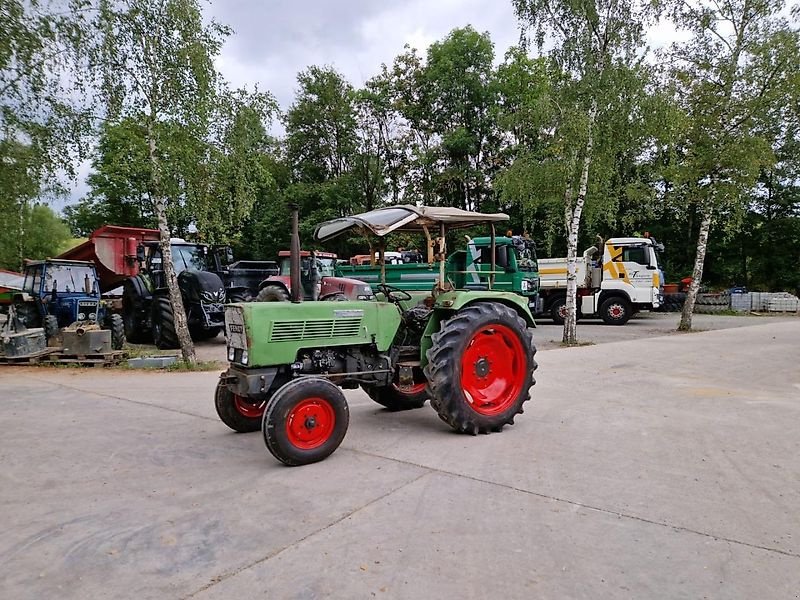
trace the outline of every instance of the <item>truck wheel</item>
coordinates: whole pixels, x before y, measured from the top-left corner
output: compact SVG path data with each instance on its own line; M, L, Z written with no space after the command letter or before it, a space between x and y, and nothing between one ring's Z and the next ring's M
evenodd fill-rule
M45 315L43 322L43 326L46 340L49 340L54 337L58 336L60 330L57 318L55 315Z
M280 286L276 285L267 285L261 289L256 297L256 302L286 302L291 301L287 290Z
M325 459L338 448L345 436L349 422L349 410L343 392L329 380L313 377L305 377L293 380L279 388L268 402L262 425L262 431L267 448L276 459L289 466L305 465Z
M118 314L111 314L106 323L106 328L111 331L111 344L113 350L121 350L124 346L126 339L123 318Z
M426 381L423 374L419 372L419 377L415 377L415 382L410 390L403 390L395 383L389 386L362 386L364 390L371 399L391 411L400 411L421 408L429 398Z
M164 296L160 296L153 299L152 320L152 331L153 341L157 348L162 349L175 349L180 347L175 328L174 315L169 298Z
M266 401L252 402L247 398L234 394L221 380L217 385L215 393L215 405L217 413L222 422L237 433L248 433L260 430Z
M500 431L505 424L513 424L515 415L523 412L523 403L530 399L530 387L534 384L533 373L537 366L534 357L536 351L532 336L525 322L513 309L498 303L481 302L466 307L442 324L440 331L432 336L433 346L427 352L428 364L425 371L431 392L431 404L442 419L457 431L472 434Z
M550 307L550 312L553 322L557 325L563 325L566 319L566 297L557 297L552 303Z
M625 325L632 315L632 307L630 303L626 298L616 296L604 300L600 308L600 315L604 323L611 325Z

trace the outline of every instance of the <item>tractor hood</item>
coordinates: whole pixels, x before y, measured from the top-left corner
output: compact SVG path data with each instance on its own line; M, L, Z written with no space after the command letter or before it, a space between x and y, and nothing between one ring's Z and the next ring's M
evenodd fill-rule
M472 227L479 224L505 221L509 220L509 216L503 213L487 214L467 211L450 207L430 207L406 205L398 205L378 209L352 216L335 219L320 224L315 228L314 239L323 242L353 229L365 230L381 237L395 231L409 231L420 232L427 228L444 224L449 229Z

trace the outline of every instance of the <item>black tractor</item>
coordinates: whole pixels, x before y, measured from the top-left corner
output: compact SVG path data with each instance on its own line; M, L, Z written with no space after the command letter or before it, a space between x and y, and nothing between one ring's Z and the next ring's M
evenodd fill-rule
M168 293L162 255L158 242L147 242L139 246L137 256L141 266L139 274L126 280L123 285L123 317L126 336L129 341L139 343L152 341L159 349L171 349L179 347L173 312ZM172 260L175 268L192 339L196 341L210 339L218 335L224 326L224 305L226 301L241 301L233 296L234 289L227 292L221 276L211 270L215 267L206 245L187 242L175 238L171 244Z

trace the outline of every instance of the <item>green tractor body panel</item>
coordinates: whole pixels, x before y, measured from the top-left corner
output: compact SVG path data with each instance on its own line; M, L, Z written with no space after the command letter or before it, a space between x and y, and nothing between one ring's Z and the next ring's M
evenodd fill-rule
M228 345L235 349L246 349L248 353L247 367L252 368L291 364L297 360L298 352L304 349L368 345L374 344L378 351L386 351L390 348L401 321L399 311L395 305L384 302L362 301L309 301L297 304L281 302L258 302L234 304L226 306L226 320L229 333Z
M432 347L432 335L439 331L442 322L467 305L479 302L496 302L504 304L514 309L525 321L529 327L536 327L534 319L525 298L517 294L509 292L479 291L453 291L440 294L436 299L433 313L428 322L421 341L420 358L422 368L427 364L427 351Z
M495 244L496 266L493 274L491 270L491 237L476 237L467 244L466 250L458 250L448 257L445 267L446 277L458 289L489 290L490 276L494 275L491 288L495 290L513 292L534 303L538 295L539 277L535 253L532 246L513 242L517 238L497 237ZM386 264L384 269L387 285L406 291L431 290L439 278L439 264L417 263ZM357 279L368 283L377 291L376 286L381 283L381 265L358 265L336 264L336 275Z

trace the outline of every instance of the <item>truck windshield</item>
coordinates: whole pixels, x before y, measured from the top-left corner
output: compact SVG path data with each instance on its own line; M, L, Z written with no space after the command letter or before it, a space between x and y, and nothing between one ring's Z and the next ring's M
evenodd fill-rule
M172 245L172 260L177 274L187 269L206 270L205 252L203 248L199 246L189 245Z
M45 270L44 285L44 292L52 291L54 283L58 292L84 292L87 288L91 294L97 290L95 274L93 270L89 266L71 265L62 265L55 264L47 266Z

